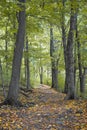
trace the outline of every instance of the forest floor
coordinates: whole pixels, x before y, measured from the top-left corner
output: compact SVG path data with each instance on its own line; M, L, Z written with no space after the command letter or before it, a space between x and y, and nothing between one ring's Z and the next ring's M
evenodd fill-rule
M64 100L65 95L61 93L57 92L49 87L50 86L42 85L32 91L27 93L28 96L23 96L23 94L20 94L20 99L24 105L24 107L16 108L17 107L5 106L1 106L0 111L0 130L87 130L87 100L80 100L82 99L76 100L67 100L69 101ZM3 100L3 97L0 97L0 102L4 101Z

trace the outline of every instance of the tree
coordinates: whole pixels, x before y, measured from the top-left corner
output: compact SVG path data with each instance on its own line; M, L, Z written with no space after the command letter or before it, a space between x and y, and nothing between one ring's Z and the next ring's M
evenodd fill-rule
M43 69L42 65L39 69L40 80L40 84L43 84Z
M53 36L53 27L51 27L50 30L50 49L51 63L52 77L52 88L55 88L57 91L58 87L58 61L57 57L55 57L56 48L55 50L56 46L53 44L55 44Z
M68 76L67 74L68 78L68 92L66 98L67 99L75 99L75 91L74 76L74 60L73 51L73 47L74 39L73 41L74 37L74 34L76 22L75 17L76 19L75 15L75 11L73 7L74 0L71 0L71 10L70 23L70 27L68 35L67 46L67 60L68 58L67 62Z
M17 35L16 40L14 51L13 62L12 67L12 71L11 80L10 82L8 94L6 99L4 103L6 104L13 105L20 105L18 99L19 85L20 73L21 63L23 51L24 45L25 29L25 7L24 3L25 5L25 0L19 0L19 5L21 9L19 12L18 22L19 20L19 22Z
M80 48L81 46L79 38L78 26L76 26L76 33L77 45L77 49L78 63L79 74L80 86L80 92L83 93L84 93L84 76L85 72L84 74L82 65L81 61L82 63L81 59L81 55ZM84 68L84 70L85 70L85 69Z
M62 0L63 7L62 14L62 23L61 27L62 31L62 36L63 50L64 55L65 69L65 79L64 92L67 93L68 91L68 74L67 61L67 43L66 39L67 41L66 35L65 22L64 12L65 4L65 0Z
M41 61L42 61L41 54L40 55L40 63L39 72L40 80L40 84L43 84L43 67ZM42 50L42 44L40 42L40 54Z
M29 89L31 88L30 81L30 72L29 59L29 55L28 57L29 53L28 55L29 50L28 41L28 37L26 35L26 49L25 62L25 69L26 69L25 73L26 77L25 75L26 81L26 88Z

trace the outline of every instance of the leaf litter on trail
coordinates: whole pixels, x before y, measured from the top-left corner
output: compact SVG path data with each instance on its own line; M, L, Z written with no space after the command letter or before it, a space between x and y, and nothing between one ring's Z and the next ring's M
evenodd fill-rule
M85 100L75 100L65 101L64 99L65 95L54 90L49 88L49 87L44 86L39 88L32 90L34 91L27 96L27 97L20 94L20 100L24 105L24 107L19 108L8 106L2 106L0 109L0 129L7 130L47 130L87 130L87 101ZM3 98L1 97L0 97L1 99Z

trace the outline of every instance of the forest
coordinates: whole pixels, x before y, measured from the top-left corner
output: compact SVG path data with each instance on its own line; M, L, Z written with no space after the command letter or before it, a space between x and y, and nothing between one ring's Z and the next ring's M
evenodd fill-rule
M87 130L87 66L87 15L87 0L1 0L0 3L0 67L0 130Z

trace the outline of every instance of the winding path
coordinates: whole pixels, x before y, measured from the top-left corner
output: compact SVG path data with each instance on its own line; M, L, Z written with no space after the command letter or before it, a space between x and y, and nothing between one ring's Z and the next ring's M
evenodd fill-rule
M83 102L79 101L65 101L64 99L65 95L61 93L57 92L46 85L39 85L35 90L34 88L33 92L28 92L27 95L29 96L26 96L20 95L21 98L20 99L25 106L26 107L16 108L9 106L3 106L0 110L0 130L2 129L5 130L87 130L87 122L85 112L85 106L84 108L84 112L83 110L77 111L78 109L82 107L82 103L84 104ZM81 124L82 122L82 126ZM84 122L84 126L83 124ZM78 113L79 112L81 113ZM84 117L86 118L83 118ZM84 119L86 120L83 120Z

